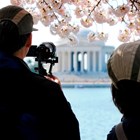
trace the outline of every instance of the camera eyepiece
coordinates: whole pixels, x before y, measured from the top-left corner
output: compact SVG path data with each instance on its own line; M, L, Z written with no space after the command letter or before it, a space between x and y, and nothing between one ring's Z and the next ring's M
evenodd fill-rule
M41 61L46 61L50 56L51 58L51 53L49 48L45 46L47 45L44 44L39 45L36 49L36 51L37 59Z

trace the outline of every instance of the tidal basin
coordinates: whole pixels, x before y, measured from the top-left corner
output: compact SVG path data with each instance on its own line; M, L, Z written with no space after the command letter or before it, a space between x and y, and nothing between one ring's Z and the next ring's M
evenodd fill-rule
M112 101L110 88L109 87L103 88L99 87L101 88L63 88L64 93L67 98L67 99L71 104L71 106L76 115L80 125L81 140L106 140L106 136L109 131L111 130L112 126L120 121L121 117L121 115L117 109L114 105Z

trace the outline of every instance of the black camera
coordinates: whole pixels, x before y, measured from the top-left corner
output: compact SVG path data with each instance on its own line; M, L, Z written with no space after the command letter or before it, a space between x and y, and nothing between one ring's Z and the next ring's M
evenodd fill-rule
M38 70L40 74L47 75L46 70L43 68L42 63L42 62L49 63L50 63L50 67L49 74L51 74L52 68L52 66L56 63L58 63L58 57L56 57L56 46L51 42L44 42L38 46L37 45L33 45L31 46L27 55L27 57L35 57L35 61L38 61Z
M56 57L56 46L51 42L45 42L39 45L40 46L34 45L32 45L27 55L28 56L36 57L35 58L35 60L38 61L49 63L58 63L58 57Z

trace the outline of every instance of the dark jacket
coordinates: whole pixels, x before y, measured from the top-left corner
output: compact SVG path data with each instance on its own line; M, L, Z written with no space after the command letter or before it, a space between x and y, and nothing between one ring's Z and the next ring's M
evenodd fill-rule
M22 60L16 57L6 55L0 52L0 140L12 140L10 139L17 140L80 140L79 124L77 119L71 108L70 104L65 97L61 88L58 84L49 80L38 74L32 73L26 63Z
M123 128L125 135L126 136L128 140L136 140L140 139L139 136L140 138L140 117L123 117L121 121L122 123ZM107 136L107 140L118 140L116 136L115 129L115 125Z

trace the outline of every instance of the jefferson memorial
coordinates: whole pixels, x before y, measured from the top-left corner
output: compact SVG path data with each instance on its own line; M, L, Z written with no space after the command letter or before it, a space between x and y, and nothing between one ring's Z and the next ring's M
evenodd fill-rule
M79 42L77 46L70 46L67 40L61 40L57 43L56 48L56 53L58 58L58 62L54 67L57 72L76 73L85 73L102 72L106 72L107 70L107 66L106 68L108 58L111 54L115 48L116 47L110 46L106 46L104 42L100 41L88 42L88 41L85 36L86 34L85 30L84 32L80 33L79 40Z

